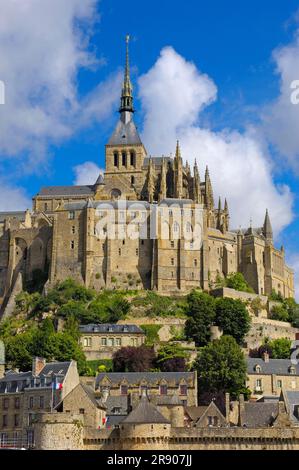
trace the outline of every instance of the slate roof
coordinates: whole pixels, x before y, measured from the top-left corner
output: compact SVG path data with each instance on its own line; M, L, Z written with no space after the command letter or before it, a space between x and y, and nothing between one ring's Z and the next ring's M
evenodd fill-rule
M7 371L4 377L0 381L0 394L5 392L12 393L18 391L22 391L26 388L31 386L31 382L34 377L32 371L24 372ZM58 376L58 382L62 382L67 372L71 362L53 362L45 365L38 376L34 379L34 387L47 386L51 386L54 377ZM49 377L50 383L45 382L45 385L42 385L39 379L43 379L45 377Z
M285 394L289 408L290 412L290 419L298 424L299 420L299 412L298 414L299 408L299 392L297 391L286 391Z
M154 405L150 403L147 397L143 396L136 408L121 422L127 424L141 424L145 423L156 424L170 424L170 421L165 418L157 409Z
M143 145L139 135L135 124L131 118L128 122L125 122L120 119L117 124L115 129L112 134L108 142L108 145Z
M54 362L46 363L46 364L41 371L39 375L39 376L46 375L66 375L67 372L72 362L68 361L66 362Z
M167 162L170 162L174 160L172 158L168 156L163 156L165 157L145 157L144 159L143 166L148 166L149 164L150 159L152 159L154 165L162 165L163 159Z
M81 333L118 333L125 334L127 333L144 334L144 332L141 328L136 325L131 324L127 325L123 324L89 324L85 325L80 325L79 329Z
M128 411L128 397L127 395L123 395L113 396L109 395L106 401L104 402L107 409L107 412L106 410L107 415L114 415L115 413L112 411L116 408L120 408L120 412L116 414L126 415L127 415Z
M179 397L178 395L174 394L172 395L167 395L157 396L157 397L155 401L156 405L161 405L159 406L168 405L182 405L183 403L183 402Z
M2 223L8 218L15 218L21 221L24 221L26 212L24 211L17 211L13 212L0 212L0 223Z
M80 383L76 386L81 386L85 392L88 396L92 403L98 408L102 408L106 409L106 404L102 403L102 401L95 398L95 393L93 389L89 386L83 383Z
M274 403L266 403L268 402L261 403L245 402L244 404L245 410L243 418L243 421L246 426L252 428L263 427L267 427L271 425L278 414L279 406L278 402Z
M209 406L187 406L185 409L187 414L188 414L192 421L197 422L200 417L204 414L208 407Z
M180 207L184 206L185 205L190 205L195 203L190 199L182 199L170 198L166 198L162 200L161 200L159 204L159 206L167 206L175 204Z
M94 193L94 187L93 185L87 186L89 185L83 185L79 186L56 186L42 187L40 191L37 195L38 196L74 196L86 196L93 195Z
M107 416L106 414L107 419L106 424L106 428L117 426L124 420L127 415L111 415Z
M177 386L183 378L187 382L191 379L194 383L195 374L192 372L117 372L105 373L105 372L99 374L96 378L96 388L98 388L100 382L104 377L108 377L109 380L114 384L119 384L124 378L130 384L135 384L140 382L145 379L149 385L157 386L163 378L167 381L174 381Z
M271 359L267 362L260 358L247 358L247 374L264 375L270 375L274 374L279 375L290 375L290 368L292 364L290 359ZM256 364L261 367L261 372L259 373L255 371ZM296 375L299 375L299 364L293 366L296 368Z

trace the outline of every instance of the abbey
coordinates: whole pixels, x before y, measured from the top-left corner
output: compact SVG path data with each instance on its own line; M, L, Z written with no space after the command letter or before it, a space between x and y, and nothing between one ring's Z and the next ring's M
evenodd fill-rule
M35 272L42 271L47 275L47 288L68 277L72 277L85 285L98 289L105 288L154 289L163 293L185 293L194 288L211 289L219 278L238 271L243 273L247 281L258 294L268 295L274 290L284 297L294 297L294 273L285 263L284 248L276 249L273 244L273 234L268 210L263 225L259 228L251 227L245 230L231 230L229 225L230 215L227 201L215 203L211 178L207 167L202 180L196 161L193 168L183 161L179 144L174 142L175 156L150 157L147 153L134 122L133 94L130 76L128 43L127 39L125 75L121 93L120 116L115 129L105 147L105 173L96 177L94 185L43 187L33 199L33 211L0 213L0 301L5 305L16 286L31 280ZM109 211L112 215L118 235L129 225L139 212L144 223L156 214L157 229L153 237L149 223L144 237L109 236L109 230L102 229L103 236L99 236L98 226ZM173 207L179 210L180 215L189 213L189 220L185 227L182 218L176 220Z

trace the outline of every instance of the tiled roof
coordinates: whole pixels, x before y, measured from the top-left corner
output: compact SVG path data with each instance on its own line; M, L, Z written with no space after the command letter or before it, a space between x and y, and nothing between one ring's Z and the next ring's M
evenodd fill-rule
M84 196L93 195L94 193L94 186L92 185L88 186L88 185L80 186L56 186L42 187L40 191L37 195L38 196Z
M24 221L25 219L25 211L16 211L14 212L0 212L0 223L2 223L8 218L15 218L19 220L20 221Z
M96 388L98 388L100 382L106 377L114 384L119 384L123 379L127 380L128 384L133 384L140 383L143 379L150 385L157 386L163 378L167 381L174 381L178 386L180 382L183 378L187 382L191 380L193 384L195 377L195 372L112 372L110 373L101 373L97 376L96 381Z
M181 207L185 205L189 205L188 206L194 203L191 199L184 199L170 198L166 198L162 200L161 200L159 204L159 206L169 206L175 204Z
M128 411L128 396L126 395L120 395L112 396L114 395L109 395L107 399L104 403L107 409L106 413L108 414L106 415L113 415L115 414L113 410L118 407L120 410L119 414L123 415L127 415Z
M290 359L269 359L269 362L265 362L262 358L247 358L247 374L266 375L270 375L274 374L279 375L290 375L290 368L292 364ZM299 375L299 364L294 365L296 371L296 375ZM258 364L262 370L259 374L255 369Z
M108 142L108 145L142 145L142 143L136 127L132 119L127 122L124 122L120 119L118 122L116 127L113 133Z
M187 406L185 409L187 414L188 414L192 421L197 422L199 418L203 415L206 410L207 410L208 406Z
M139 403L136 407L121 423L128 424L138 424L147 423L152 424L150 423L157 424L169 424L170 422L159 412L155 406L150 403L148 398L144 396L141 399Z
M46 364L41 371L39 375L39 376L48 375L63 375L65 376L71 364L70 360L67 362L56 362L46 363Z
M79 329L81 333L129 333L144 334L143 330L139 327L136 325L131 324L127 325L123 324L89 324L85 325L80 325Z
M274 403L268 403L266 402L262 403L244 402L245 412L243 418L244 426L252 428L262 427L266 427L271 426L278 414L279 406L278 402Z
M290 419L298 424L299 420L299 392L297 391L286 391L285 394L289 408L290 412Z
M152 160L153 164L156 165L161 165L163 161L163 159L167 162L171 162L173 160L172 158L168 156L163 156L165 157L150 157L152 158L146 157L144 159L143 166L147 166L149 165L149 161Z

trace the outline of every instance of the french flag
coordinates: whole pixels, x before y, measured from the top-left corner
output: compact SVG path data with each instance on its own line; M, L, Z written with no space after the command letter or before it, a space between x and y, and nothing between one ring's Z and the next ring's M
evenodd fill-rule
M56 390L62 390L63 386L62 383L54 382L53 384L53 388Z

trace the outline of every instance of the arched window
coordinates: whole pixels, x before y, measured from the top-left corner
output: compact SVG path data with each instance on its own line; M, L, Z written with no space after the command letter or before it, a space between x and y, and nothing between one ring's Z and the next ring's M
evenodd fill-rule
M117 167L118 167L118 152L114 152L114 166Z
M130 165L135 167L135 153L136 152L132 151L130 153Z
M126 152L122 152L122 165L125 166L126 166Z
M180 227L179 228L179 224L176 222L175 221L173 228L174 232L178 232Z
M133 176L131 176L131 185L134 185L135 183L135 177Z

